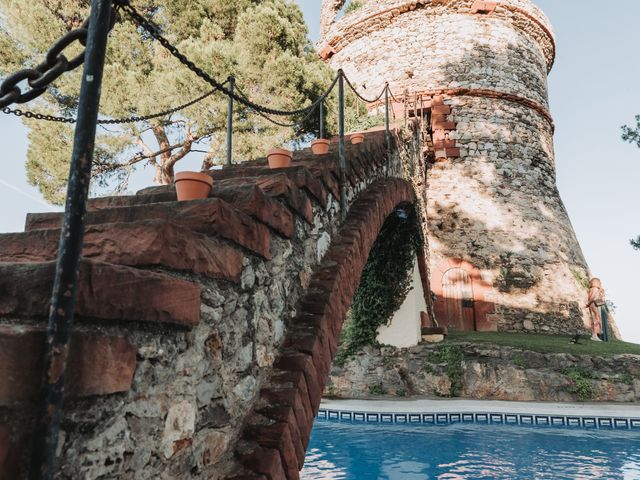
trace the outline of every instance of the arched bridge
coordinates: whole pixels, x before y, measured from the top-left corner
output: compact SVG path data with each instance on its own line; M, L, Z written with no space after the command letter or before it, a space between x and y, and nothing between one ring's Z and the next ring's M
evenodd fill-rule
M295 153L293 167L272 171L262 162L250 162L211 172L215 182L210 199L178 203L171 188L158 186L131 196L94 199L90 202L82 261L76 323L67 370L67 393L58 454L58 478L172 478L298 479L312 427L344 320L372 246L386 218L400 205L416 202L412 183L403 179L403 162L394 140L387 146L384 131L367 133L364 145L347 145L349 208L343 221L339 202L337 145L325 156L313 156L307 150ZM29 214L24 233L0 235L0 478L19 478L25 465L42 364L45 326L52 285L61 214Z

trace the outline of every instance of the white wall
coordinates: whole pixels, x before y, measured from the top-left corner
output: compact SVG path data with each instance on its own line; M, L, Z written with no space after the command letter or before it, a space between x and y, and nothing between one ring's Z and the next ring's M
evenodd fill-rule
M400 348L404 348L417 345L421 340L421 328L420 311L427 311L426 303L424 297L423 289L416 258L414 261L414 266L412 274L412 290L408 293L404 302L400 308L395 314L389 326L381 326L378 330L378 342Z

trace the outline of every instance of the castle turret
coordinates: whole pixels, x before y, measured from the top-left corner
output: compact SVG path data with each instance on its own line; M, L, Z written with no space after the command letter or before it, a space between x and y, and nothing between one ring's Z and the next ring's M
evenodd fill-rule
M432 111L433 145L427 183L427 201L431 280L437 319L453 328L467 330L534 331L552 333L574 333L590 324L584 307L589 271L556 186L553 141L554 125L548 106L547 77L555 58L555 39L547 16L529 0L474 1L470 0L368 0L338 19L344 1L324 0L320 47L330 66L343 69L351 80L372 94L381 90L386 80L397 98L420 99L412 108Z

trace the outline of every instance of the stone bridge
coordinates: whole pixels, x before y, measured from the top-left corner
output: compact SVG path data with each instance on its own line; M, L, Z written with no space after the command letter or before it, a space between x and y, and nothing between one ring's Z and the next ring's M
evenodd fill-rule
M402 177L406 166L397 138L387 147L383 131L368 132L364 145L347 145L349 209L343 222L339 204L337 144L327 156L315 157L308 151L296 152L293 167L272 171L261 160L210 172L215 182L210 199L177 203L172 187L149 188L133 196L92 199L88 212L75 328L67 373L67 396L59 446L58 479L181 479L185 478L298 479L313 424L344 320L372 246L381 227L399 205L415 203L413 184ZM44 339L62 214L29 214L24 233L0 235L0 479L18 479L28 459L29 437L41 374Z

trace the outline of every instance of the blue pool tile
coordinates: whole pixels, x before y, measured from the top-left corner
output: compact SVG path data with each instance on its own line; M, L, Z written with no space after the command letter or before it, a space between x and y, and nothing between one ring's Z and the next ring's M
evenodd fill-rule
M375 423L379 422L379 414L373 413L368 413L367 416L367 422L375 422Z
M505 424L516 425L518 424L518 415L512 414L505 414L504 416L504 420Z
M396 414L394 417L394 422L397 423L407 423L407 415L405 414Z
M351 412L340 412L340 420L350 421L352 420L352 416Z
M317 414L317 418L324 419L328 418L327 417L327 411L325 410L319 410Z
M602 418L598 418L597 423L599 428L613 428L613 419L611 418L606 418L600 417Z
M330 419L339 419L339 412L335 411L328 411L328 415L327 418Z
M617 429L628 429L629 427L629 422L627 419L621 418L616 418L612 421L614 422L614 427Z
M385 423L393 423L393 414L380 414L380 422Z
M475 422L474 415L469 413L463 413L462 416L462 422L465 423L473 423Z
M588 428L597 428L597 423L596 418L592 417L583 417L582 419L582 423L583 427Z
M492 414L491 413L490 418L491 423L498 424L503 424L504 422L504 416L501 414Z
M550 420L548 416L538 415L536 416L535 417L535 421L536 425L541 425L546 426L550 425Z
M449 422L452 423L459 423L462 421L461 414L455 413L449 415Z
M551 416L550 419L551 425L554 426L565 426L566 422L565 421L565 417L559 416Z
M521 425L534 425L534 420L533 415L520 415L519 417L519 421Z
M424 414L422 415L423 423L428 424L435 424L435 416L432 414Z
M441 425L445 425L449 423L449 415L447 414L437 414L436 416L436 420L437 424Z
M366 419L365 414L360 412L354 412L353 415L353 421L360 422L364 422Z
M489 422L489 418L488 414L475 414L475 422L478 423L487 423Z
M567 417L567 425L571 427L581 427L582 425L580 417Z
M422 419L420 414L410 414L409 417L409 422L412 423L421 423Z
M630 427L633 429L640 429L640 419L630 419Z

